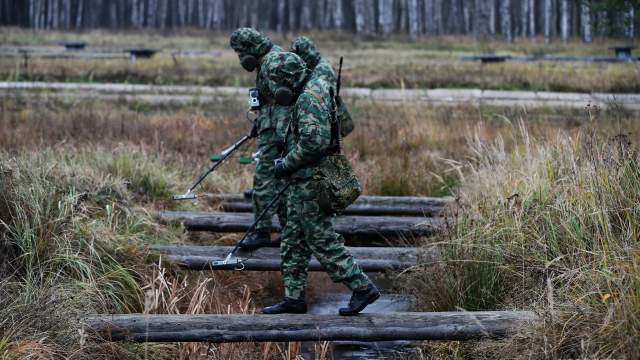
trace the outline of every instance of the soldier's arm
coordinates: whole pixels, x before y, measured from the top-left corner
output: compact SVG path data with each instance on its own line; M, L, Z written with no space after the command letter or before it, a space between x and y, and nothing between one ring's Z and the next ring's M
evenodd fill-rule
M318 99L307 93L303 93L297 101L295 112L298 118L299 140L295 146L286 156L284 160L284 166L287 171L293 172L320 159L325 153L330 144L331 136L330 124L328 120L329 115Z

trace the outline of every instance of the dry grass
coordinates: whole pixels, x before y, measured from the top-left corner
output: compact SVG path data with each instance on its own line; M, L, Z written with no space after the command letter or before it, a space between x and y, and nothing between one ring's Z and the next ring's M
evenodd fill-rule
M529 329L526 337L476 348L475 355L502 356L561 358L633 358L637 352L637 336L640 332L640 312L639 221L640 176L638 168L637 134L608 136L600 132L594 125L572 136L563 132L545 139L532 136L522 125L511 136L519 142L508 150L501 138L488 142L472 137L469 143L475 155L467 162L460 188L457 193L464 210L458 217L442 247L445 260L434 269L416 272L413 284L422 291L425 309L463 308L468 310L525 308L537 310L545 320L537 329Z
M584 47L580 42L546 45L538 39L524 40L511 44L498 41L484 41L468 37L448 37L426 38L416 42L403 42L393 38L355 39L344 34L326 33L309 34L318 40L318 46L334 64L340 56L345 56L344 82L346 86L382 88L434 88L438 87L461 88L511 89L593 92L640 92L640 69L637 64L579 63L508 63L484 65L459 61L461 55L482 52L507 52L519 54L555 53L608 55L612 51L607 48L617 42L606 39ZM242 70L235 55L228 45L227 34L189 32L172 34L146 33L118 33L92 32L84 34L34 33L11 29L6 31L4 44L45 44L54 45L66 38L82 39L97 47L120 48L151 44L167 50L152 59L133 63L129 60L44 59L32 58L26 67L22 58L0 58L0 77L9 80L129 82L134 83L250 86L255 76ZM176 48L206 50L215 52L214 56L195 58L171 57ZM286 48L293 36L277 36L273 39Z
M473 347L457 343L429 344L424 357L488 357L546 353L549 357L622 356L628 353L638 329L638 276L637 171L638 113L597 109L575 110L478 108L469 106L439 107L417 104L386 105L359 101L351 106L358 127L345 143L368 194L457 194L465 211L460 214L443 247L447 262L414 274L407 288L419 297L425 310L454 309L536 308L548 315L559 310L559 317L549 317L546 328L533 329L529 339ZM76 321L82 314L136 311L152 313L248 313L278 297L277 277L264 278L245 274L185 274L158 265L156 257L141 265L148 243L187 243L183 229L157 226L149 214L165 207L205 208L207 204L179 205L167 201L168 196L187 187L211 153L243 134L249 127L242 118L244 104L224 99L207 104L151 106L134 103L29 99L7 96L0 103L0 275L0 356L10 357L134 358L296 358L301 352L298 344L229 345L187 344L154 345L82 343ZM252 168L230 163L204 185L211 191L238 191L251 185ZM325 357L331 346L316 344L317 358ZM197 241L231 242L234 236Z

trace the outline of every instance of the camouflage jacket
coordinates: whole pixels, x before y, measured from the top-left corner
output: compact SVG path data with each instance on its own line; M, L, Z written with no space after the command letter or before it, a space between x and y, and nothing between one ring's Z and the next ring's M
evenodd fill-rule
M321 158L325 156L332 145L331 125L332 110L334 102L329 93L330 86L320 78L312 78L307 82L292 109L291 121L287 133L287 153L284 160L285 169L292 173L292 178L311 178L314 174L314 167Z

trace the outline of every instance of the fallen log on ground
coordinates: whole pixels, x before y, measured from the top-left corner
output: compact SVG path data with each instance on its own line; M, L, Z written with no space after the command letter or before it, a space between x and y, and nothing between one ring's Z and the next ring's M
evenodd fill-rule
M453 201L453 198L449 197L428 197L406 196L382 196L362 195L355 201L354 205L362 205L366 204L371 205L389 206L389 207L402 205L407 206L442 207ZM250 203L251 199L242 194L236 193L207 193L200 196L208 198L207 199L215 203L222 202L241 202Z
M390 270L402 270L416 265L420 263L431 262L438 258L438 254L436 248L421 249L413 247L349 247L349 250L363 270L367 272L382 272ZM234 247L228 246L201 246L179 245L153 245L151 250L164 256L168 261L188 270L204 270L211 269L211 261L224 259ZM243 259L243 270L256 271L280 271L280 254L278 248L262 248L252 252L243 250L239 250L236 254L236 259ZM324 269L314 257L309 264L309 271L324 271ZM216 270L232 270L238 267L233 262L224 267L216 266Z
M349 236L384 237L407 236L420 236L433 235L445 222L439 218L413 217L383 217L361 216L339 216L336 220L336 231L341 234ZM158 214L160 222L164 223L179 222L183 223L186 228L193 231L232 232L246 232L253 222L253 214L249 213L198 212L181 212L165 211ZM271 231L277 232L281 231L278 221L274 219Z
M502 338L517 332L520 327L537 320L534 312L522 311L478 312L392 313L386 314L363 314L353 317L346 317L335 315L291 315L149 315L139 314L117 315L95 315L83 319L83 325L87 331L96 334L104 339L117 341L122 340L142 342L211 342L215 343L246 342L333 341L453 340L466 340L486 338Z
M403 204L389 206L363 203L364 204L353 204L343 211L344 215L384 216L439 216L442 212L445 206L424 206L402 205ZM253 208L252 204L248 202L220 202L219 205L224 212L252 212Z

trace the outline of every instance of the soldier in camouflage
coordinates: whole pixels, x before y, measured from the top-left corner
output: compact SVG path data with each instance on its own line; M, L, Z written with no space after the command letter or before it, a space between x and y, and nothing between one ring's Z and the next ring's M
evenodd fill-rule
M281 186L281 181L273 177L273 161L281 155L285 129L289 120L289 107L277 105L272 97L268 96L269 92L268 84L261 71L262 65L265 55L283 51L279 46L273 44L269 37L251 28L240 28L233 32L230 38L230 45L238 55L242 67L249 72L257 71L256 80L256 87L259 91L262 107L260 114L256 120L252 134L257 137L257 148L258 158L254 178L254 190L252 196L253 209L256 217L263 212L269 203L273 200ZM250 235L242 242L241 247L248 249L253 249L271 244L270 237L273 216L277 211L281 226L284 226L286 213L284 201L279 201L276 205L268 209L264 217L257 224L255 232Z
M289 51L294 53L301 57L306 62L307 70L313 78L319 77L333 87L334 94L336 90L337 77L336 72L330 63L326 59L322 58L318 50L312 40L307 37L303 36L295 39L289 47ZM339 96L336 97L337 111L337 115L340 121L341 136L345 137L353 131L354 127L354 122L345 104Z
M314 78L308 75L304 61L293 53L280 52L266 55L263 65L263 70L268 78L270 90L277 102L283 105L292 105L291 120L286 133L286 156L275 161L274 170L275 178L285 178L290 184L287 193L287 220L280 249L281 257L281 268L285 290L285 298L281 303L262 309L264 314L305 313L307 309L304 296L306 287L308 267L311 255L316 257L334 282L342 282L354 292L348 306L339 310L340 315L356 315L381 295L344 246L344 239L334 231L335 215L326 213L320 209L313 179L318 160L330 152L339 140L331 137L332 114L335 104L330 94L330 86L321 78Z

